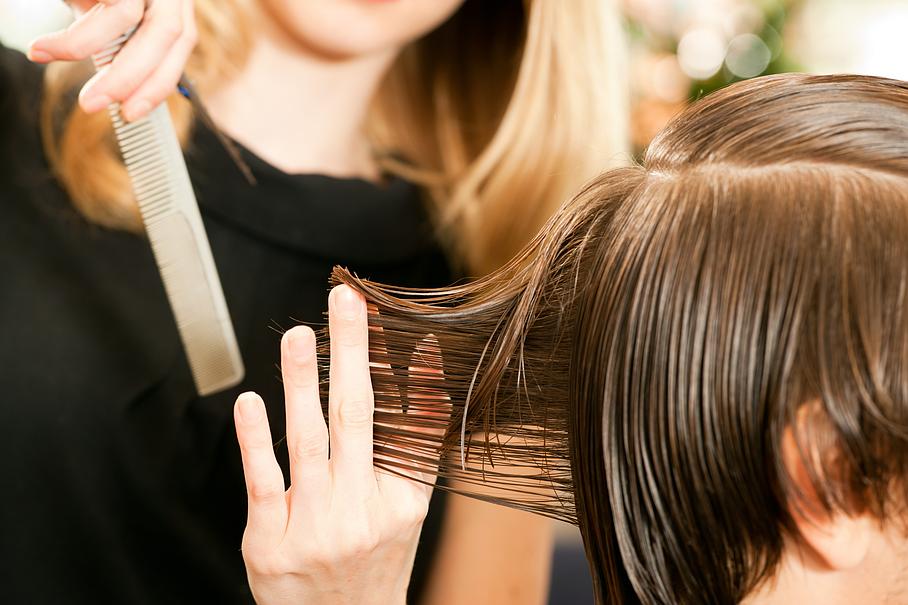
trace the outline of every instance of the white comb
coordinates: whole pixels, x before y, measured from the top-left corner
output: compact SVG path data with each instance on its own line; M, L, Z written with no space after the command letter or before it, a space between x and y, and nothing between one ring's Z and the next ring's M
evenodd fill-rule
M120 103L108 107L117 141L130 177L141 215L189 363L198 393L203 396L234 386L244 378L244 367L211 250L179 143L166 104L157 107L145 118L127 124L120 115ZM92 57L98 71L110 64L131 36L134 28Z

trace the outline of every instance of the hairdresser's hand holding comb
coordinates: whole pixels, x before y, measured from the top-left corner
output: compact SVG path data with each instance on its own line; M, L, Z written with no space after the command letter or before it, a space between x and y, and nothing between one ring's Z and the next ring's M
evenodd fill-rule
M83 87L79 99L82 109L90 114L99 111L114 102L121 102L123 116L130 121L142 118L174 92L196 40L196 27L192 0L70 0L66 3L75 9L77 19L68 29L40 37L31 44L28 55L34 62L71 61L83 60L97 53L136 25L136 32L111 65L98 73Z
M282 473L276 461L263 401L252 393L238 398L235 417L249 496L249 513L242 548L252 591L259 605L295 604L404 605L421 526L426 514L432 488L403 478L373 470L373 395L369 366L366 302L351 287L339 286L329 296L331 351L329 412L331 449L319 397L314 333L306 326L287 331L280 345L286 404L287 437L291 466L291 487L285 491Z

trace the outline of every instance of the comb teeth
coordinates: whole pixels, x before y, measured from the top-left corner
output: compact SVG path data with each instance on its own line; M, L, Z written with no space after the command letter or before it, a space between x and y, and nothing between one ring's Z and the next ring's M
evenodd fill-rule
M144 224L199 394L206 395L234 386L243 379L244 370L237 342L210 247L178 140L166 105L161 105L144 118L131 123L123 121L119 104L112 104L109 110L115 133L133 188ZM130 30L92 58L98 70L109 65L135 30Z

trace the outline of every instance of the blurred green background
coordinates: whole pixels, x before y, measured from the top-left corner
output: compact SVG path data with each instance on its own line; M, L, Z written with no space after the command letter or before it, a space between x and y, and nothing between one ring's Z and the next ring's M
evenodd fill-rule
M684 103L739 80L780 72L803 71L814 73L860 73L908 80L908 0L623 0L631 45L631 79L633 94L633 132L635 148L641 148Z

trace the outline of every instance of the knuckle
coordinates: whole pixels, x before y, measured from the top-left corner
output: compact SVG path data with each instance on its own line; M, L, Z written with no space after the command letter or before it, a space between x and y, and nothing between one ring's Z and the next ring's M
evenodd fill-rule
M340 553L340 558L347 559L356 559L372 553L377 550L381 543L381 535L370 525L365 525L349 533L341 544Z
M131 26L139 23L143 19L145 12L145 3L141 0L133 0L121 3L121 9L124 20Z
M310 539L303 543L297 545L294 557L296 568L308 570L310 573L318 575L328 572L339 562L340 557L338 556L336 543L333 541L326 542L321 540L314 540Z
M183 27L180 21L172 19L169 19L159 22L158 29L161 36L168 41L173 42L180 38L183 32Z
M245 454L256 454L260 452L274 451L270 433L266 431L254 431L244 431L242 439L240 444L241 448Z
M190 7L189 10L189 16L183 21L183 35L186 40L193 45L198 41L198 25L194 17L194 11L192 7L193 3L189 2Z
M289 359L282 366L281 370L283 380L298 389L308 389L317 386L318 382L317 371L311 371L310 367L314 364L314 360L310 361L300 361Z
M343 349L365 349L367 345L367 337L365 333L357 323L357 320L341 319L338 322L338 329L334 337L336 344Z
M319 382L305 375L305 372L301 372L299 367L295 367L293 371L283 371L283 380L296 390L306 391L317 386Z
M195 24L191 22L184 30L183 35L187 45L191 47L194 47L198 41L198 30Z
M262 548L256 543L255 536L251 533L248 527L244 533L241 545L241 552L245 565L249 571L258 575L265 575L264 571L268 564L268 551Z
M329 568L336 558L337 544L336 536L326 534L325 528L317 528L306 540L296 545L296 560L301 567L317 570L324 570Z
M145 22L147 26L155 31L157 35L169 42L175 41L183 34L184 26L182 16L179 12L169 13L159 13L149 12L145 17Z
M173 86L169 86L165 87L161 86L156 86L152 88L144 89L140 90L140 94L142 95L143 99L147 100L151 107L155 107L167 100L171 93L172 88L177 84L175 82Z
M80 60L89 56L94 49L91 40L80 38L68 38L61 40L61 45L59 49L60 58L72 60Z
M284 491L282 487L274 483L254 483L249 486L249 496L255 501L261 503L269 503L277 501L284 496Z
M294 459L298 460L302 460L325 457L328 449L327 436L320 432L311 434L303 435L294 440L291 449L291 453Z
M373 420L374 405L371 397L369 398L353 398L340 402L338 413L340 421L344 426L355 429L360 428L371 427Z
M409 506L404 508L404 514L402 520L402 524L407 528L412 528L421 525L425 520L428 513L429 505L427 499L422 499L415 501Z
M338 316L333 320L334 324L332 327L331 337L337 345L345 349L356 348L366 349L368 342L368 338L367 329L364 322L359 318L354 318Z
M278 577L286 573L285 567L281 562L270 556L263 556L256 553L250 553L244 550L243 555L248 571L255 576L260 577Z
M402 501L395 504L395 508L393 516L389 521L390 525L397 536L404 536L414 529L419 527L424 521L428 512L428 502L420 499L411 499L405 502Z
M120 101L125 101L139 86L140 82L135 79L132 75L128 75L116 65L114 65L110 74L106 82L105 87L112 99Z

